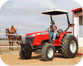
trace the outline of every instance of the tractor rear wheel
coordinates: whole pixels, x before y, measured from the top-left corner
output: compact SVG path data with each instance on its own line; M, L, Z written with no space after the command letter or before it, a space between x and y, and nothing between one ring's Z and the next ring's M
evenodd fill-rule
M45 44L42 49L42 59L45 61L49 61L53 59L54 57L55 52L55 48L50 44Z
M73 35L66 35L63 39L61 45L61 53L63 57L69 58L73 58L77 55L78 49L78 43L76 39Z

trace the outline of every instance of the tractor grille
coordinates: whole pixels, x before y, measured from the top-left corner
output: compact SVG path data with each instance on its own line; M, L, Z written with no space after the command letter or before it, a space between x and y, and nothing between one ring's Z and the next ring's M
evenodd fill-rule
M35 37L26 37L26 43L32 42L30 43L33 44L34 38Z

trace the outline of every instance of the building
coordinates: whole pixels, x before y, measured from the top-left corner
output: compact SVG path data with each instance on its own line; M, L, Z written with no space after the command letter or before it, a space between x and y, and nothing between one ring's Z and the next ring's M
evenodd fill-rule
M79 8L72 10L72 21L74 25L73 28L73 33L78 40L78 43L80 47L83 47L83 12L82 8Z

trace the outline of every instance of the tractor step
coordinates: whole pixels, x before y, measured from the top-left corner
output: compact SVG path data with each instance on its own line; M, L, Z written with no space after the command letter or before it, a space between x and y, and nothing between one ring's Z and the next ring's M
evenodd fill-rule
M36 49L38 50L33 50L33 52L35 52L40 53L41 51L41 49Z

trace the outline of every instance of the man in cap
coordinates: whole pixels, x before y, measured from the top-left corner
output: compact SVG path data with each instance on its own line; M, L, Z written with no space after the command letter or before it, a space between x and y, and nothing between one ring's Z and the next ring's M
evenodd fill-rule
M51 31L53 36L52 41L53 44L55 40L56 38L57 33L58 35L57 31L59 30L59 27L57 27L54 21L52 21L50 27L50 31Z

